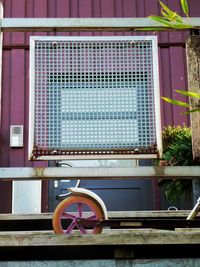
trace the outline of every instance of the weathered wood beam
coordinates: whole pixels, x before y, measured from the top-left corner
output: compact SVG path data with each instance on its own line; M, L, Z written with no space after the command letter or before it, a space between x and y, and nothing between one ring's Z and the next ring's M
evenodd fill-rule
M17 32L15 31L32 32L43 32L45 31L49 32L56 31L129 31L142 30L142 28L158 28L162 25L148 18L5 18L0 20L0 24L3 31L11 31ZM194 18L189 19L185 18L184 21L186 24L190 24L196 28L200 28L200 18Z
M186 217L190 214L190 210L162 210L157 211L153 210L154 211L108 211L108 217L109 219L118 218L124 218L122 219L129 218L173 218L171 217L180 218ZM0 214L0 222L5 221L16 221L45 220L52 220L53 213L40 213L36 214Z
M64 168L58 167L36 168L0 168L0 180L5 180L9 181L14 180L36 180L59 179L97 179L138 179L142 178L151 179L158 178L169 179L173 178L174 179L185 179L200 178L200 166L168 166L164 167L156 166L152 166L148 167L86 167Z
M198 36L191 36L187 39L186 46L187 70L188 68L188 90L195 93L200 94L200 36L196 35ZM200 159L200 112L195 112L190 114L192 133L192 141L193 155L194 159ZM190 101L191 105L197 108L200 108L199 98L190 98Z
M200 36L198 35L193 35L195 36L191 36L187 39L186 46L186 57L187 61L188 91L200 94ZM192 133L192 146L193 158L197 160L200 160L200 112L195 112L190 114L191 127ZM200 195L200 180L193 179L193 198L195 204ZM191 97L190 102L191 106L193 106L200 109L200 105L199 100L200 99Z
M157 230L149 229L139 229L135 230L131 229L132 230L104 230L103 234L95 235L86 235L74 234L69 236L63 235L57 235L52 232L48 231L43 231L39 232L33 231L19 232L0 232L0 247L31 247L35 246L39 247L46 246L64 246L68 247L73 246L102 246L107 245L112 246L135 245L159 245L190 244L200 244L200 230L198 229L190 230L184 229L184 235L182 231Z

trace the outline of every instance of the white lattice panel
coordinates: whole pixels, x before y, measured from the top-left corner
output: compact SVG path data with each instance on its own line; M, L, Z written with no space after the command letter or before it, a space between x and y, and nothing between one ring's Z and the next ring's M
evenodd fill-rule
M34 126L32 135L34 152L36 157L43 155L73 152L95 151L99 153L105 151L112 153L134 153L136 148L142 153L157 153L157 130L155 99L156 84L155 77L158 79L155 61L155 51L156 42L155 38L141 37L94 38L40 37L33 37L31 51L31 93L32 119Z

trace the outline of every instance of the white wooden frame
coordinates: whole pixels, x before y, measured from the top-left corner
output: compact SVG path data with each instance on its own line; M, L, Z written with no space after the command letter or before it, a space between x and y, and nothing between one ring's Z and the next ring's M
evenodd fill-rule
M36 160L72 160L80 159L78 160L93 159L137 159L141 158L150 159L160 157L162 156L162 151L161 128L161 121L160 100L159 102L160 97L159 78L158 57L157 36L100 36L96 37L92 36L77 36L79 37L59 36L54 37L50 36L32 36L30 39L30 84L29 107L29 137L28 158L32 159L34 132L33 126L34 124L34 73L35 66L34 63L34 51L35 41L46 41L50 40L55 41L60 41L65 40L69 41L80 40L93 41L106 40L110 41L115 40L125 40L129 41L140 40L148 40L152 41L153 61L153 74L155 110L156 130L156 140L158 152L157 154L106 154L97 155L99 154L77 155L46 155L33 159Z

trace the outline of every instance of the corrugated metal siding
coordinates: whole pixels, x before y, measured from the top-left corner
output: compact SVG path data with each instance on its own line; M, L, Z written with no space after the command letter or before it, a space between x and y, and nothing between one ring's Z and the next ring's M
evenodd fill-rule
M29 88L28 84L29 60L29 37L33 33L4 33L3 69L2 111L1 151L0 166L8 167L9 166L30 166L34 164L27 161L28 131L28 94ZM2 2L4 6L4 16L7 17L99 17L145 17L152 14L157 14L160 8L157 0L58 0L4 0ZM159 47L161 95L170 96L174 96L174 89L185 89L187 83L186 78L185 55L184 44L187 33L172 32L170 33L163 33L159 34ZM180 114L180 109L171 105L161 101L162 111L162 119L164 125L173 124L180 124L184 122L188 123L188 119ZM11 124L20 124L24 125L25 132L24 149L9 149L9 129ZM190 3L191 16L200 16L199 1L191 0ZM173 1L162 1L170 6L170 7L178 12L181 10L179 0ZM119 33L105 32L101 35L131 35L137 33ZM10 190L10 184L0 183L2 189ZM60 33L56 35L79 35L79 33L74 32L72 33ZM91 33L87 32L80 35L100 35L102 33ZM9 200L7 206L4 204L5 209L11 208ZM34 35L47 35L47 33L34 33ZM48 33L49 36L55 33Z

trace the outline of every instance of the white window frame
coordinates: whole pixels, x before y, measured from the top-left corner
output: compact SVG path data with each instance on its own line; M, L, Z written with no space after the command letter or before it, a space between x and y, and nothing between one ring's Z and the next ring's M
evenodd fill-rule
M67 37L61 36L57 37L47 36L31 36L30 39L30 75L29 106L29 129L28 152L28 158L31 160L57 160L95 159L125 159L156 158L161 156L162 154L161 126L160 95L159 82L158 59L158 53L157 36L97 36L93 37L89 36L71 37ZM93 41L106 40L110 41L115 40L125 40L129 41L142 40L152 40L153 58L153 64L154 94L155 112L156 132L157 154L104 154L74 155L49 155L41 156L37 158L32 159L32 155L34 144L34 102L35 104L34 93L35 84L34 81L34 72L35 68L34 59L34 53L35 41L45 41L61 41L65 40L69 41L80 40Z

